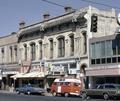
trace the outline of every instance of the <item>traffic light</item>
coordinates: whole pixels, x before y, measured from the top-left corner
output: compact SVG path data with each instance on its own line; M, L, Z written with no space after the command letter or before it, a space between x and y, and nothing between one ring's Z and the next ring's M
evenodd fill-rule
M91 18L91 32L97 32L97 23L98 17L96 15L92 15Z

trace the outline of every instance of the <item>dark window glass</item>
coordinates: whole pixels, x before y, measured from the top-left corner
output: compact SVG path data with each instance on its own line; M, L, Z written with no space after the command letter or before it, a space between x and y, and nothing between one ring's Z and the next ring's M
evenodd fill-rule
M118 57L118 62L120 62L120 57Z
M100 59L96 59L96 64L100 64Z
M70 68L76 68L76 63L71 63L70 66Z
M71 51L70 55L73 56L74 54L74 35L71 35L70 38L70 53Z
M102 58L101 61L102 64L105 64L106 63L106 59L104 58Z
M50 40L50 58L53 58L53 40Z
M111 63L111 58L107 58L107 63Z
M105 88L108 89L112 88L112 89L116 87L112 85L105 85Z
M116 63L117 62L117 58L115 57L112 58L112 63Z
M92 59L91 62L91 64L95 64L95 59Z
M58 39L58 57L64 57L65 53L65 41L63 37L62 37Z
M103 85L100 85L96 88L99 89L103 89Z
M116 40L112 40L112 51L113 55L116 55L117 53L116 46L117 48L117 41Z

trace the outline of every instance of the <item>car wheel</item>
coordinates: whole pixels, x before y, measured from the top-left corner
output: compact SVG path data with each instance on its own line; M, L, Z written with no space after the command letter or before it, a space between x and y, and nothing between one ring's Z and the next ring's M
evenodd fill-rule
M27 91L27 94L30 95L32 93L29 91Z
M81 95L82 99L86 99L87 97L86 91L85 93L84 91Z
M65 93L64 96L67 97L69 96L69 93Z
M20 91L18 90L15 92L18 94L20 94Z
M103 98L106 100L110 99L109 98L109 96L106 92L104 95L103 93Z

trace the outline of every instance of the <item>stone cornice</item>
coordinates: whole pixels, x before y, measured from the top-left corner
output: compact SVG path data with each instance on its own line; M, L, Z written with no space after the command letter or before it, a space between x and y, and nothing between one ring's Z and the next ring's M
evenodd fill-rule
M86 14L87 13L87 9L85 8L86 9L81 9L77 11L73 11L73 12L62 15L48 20L34 24L30 25L25 27L20 30L21 34L20 32L19 37L23 35L24 34L30 33L35 31L40 30L41 32L45 30L44 29L52 27L58 25L69 22L76 22L78 19L83 17L85 13Z

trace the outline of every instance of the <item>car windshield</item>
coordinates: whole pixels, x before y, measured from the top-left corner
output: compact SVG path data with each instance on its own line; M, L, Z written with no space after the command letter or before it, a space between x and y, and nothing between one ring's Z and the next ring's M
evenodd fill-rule
M119 89L120 89L120 85L115 86Z

